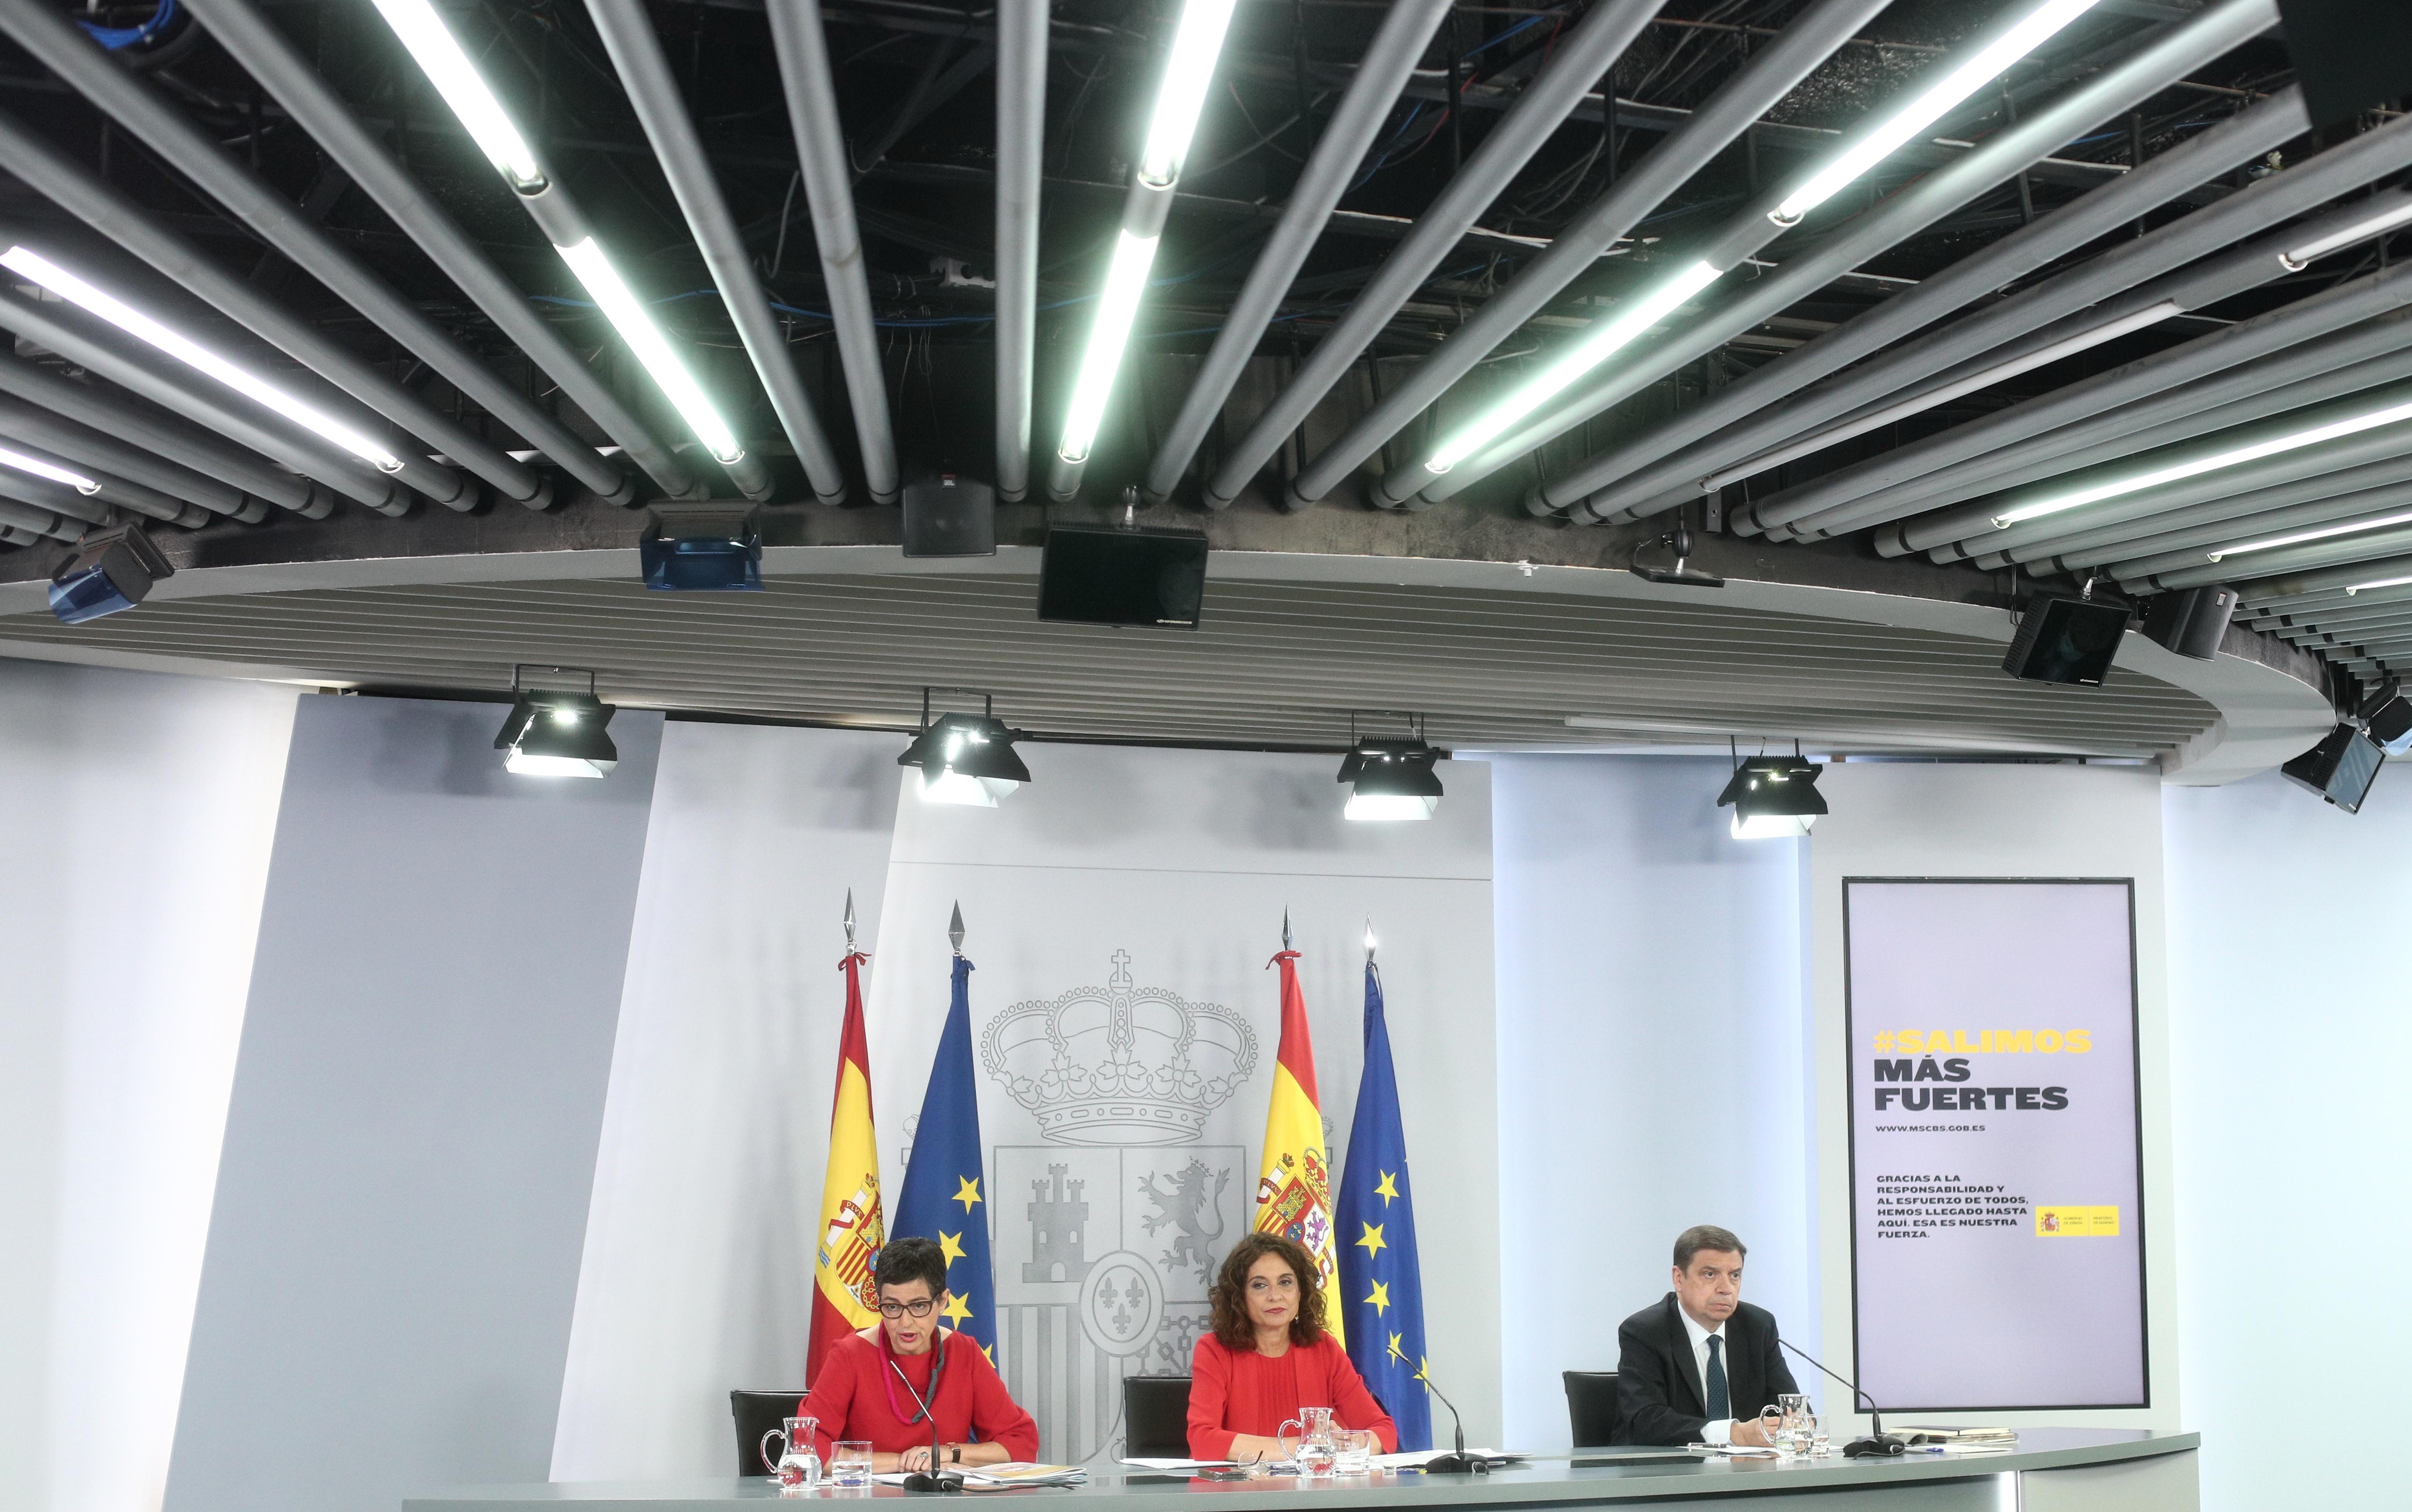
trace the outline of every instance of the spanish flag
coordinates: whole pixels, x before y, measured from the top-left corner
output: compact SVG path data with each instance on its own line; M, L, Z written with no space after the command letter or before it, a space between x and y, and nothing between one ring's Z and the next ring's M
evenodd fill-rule
M808 1382L816 1381L825 1354L844 1334L872 1325L879 1316L872 1264L885 1238L860 973L865 955L849 950L841 966L846 976L846 998L831 1116L830 1147L822 1196L806 1373Z
M1337 1265L1332 1231L1330 1162L1319 1108L1310 1035L1295 964L1300 953L1287 948L1272 960L1280 972L1281 1030L1257 1192L1255 1230L1283 1234L1302 1245L1315 1258L1320 1274L1316 1283L1325 1294L1325 1327L1345 1344L1344 1314L1335 1286Z

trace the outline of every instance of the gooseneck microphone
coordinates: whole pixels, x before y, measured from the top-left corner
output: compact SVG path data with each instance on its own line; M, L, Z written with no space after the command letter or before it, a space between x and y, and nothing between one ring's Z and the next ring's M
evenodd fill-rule
M1487 1474L1491 1467L1486 1459L1468 1455L1462 1420L1458 1411L1432 1380L1427 1366L1416 1374L1430 1392L1450 1410L1454 1426L1454 1451L1427 1461L1422 1468L1428 1473Z
M1871 1417L1871 1434L1846 1444L1843 1452L1846 1458L1892 1457L1905 1454L1905 1441L1884 1432L1880 1413L1872 1398L1853 1382L1840 1375L1779 1336L1777 1341L1781 1346L1852 1391L1855 1407L1861 1400L1866 1402Z
M941 1468L939 1430L931 1405L914 1387L898 1363L891 1357L888 1362L896 1378L903 1382L920 1412L920 1419L928 1422L931 1430L931 1463L929 1471L913 1473L903 1481L903 1489L922 1492L951 1493L963 1491L963 1479L960 1472L950 1472ZM943 1336L933 1339L934 1351L945 1348Z

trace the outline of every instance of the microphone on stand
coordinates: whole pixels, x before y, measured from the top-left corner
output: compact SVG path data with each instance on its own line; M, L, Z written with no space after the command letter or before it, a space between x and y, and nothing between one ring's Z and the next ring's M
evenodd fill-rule
M904 1383L932 1431L930 1471L911 1473L902 1483L904 1489L921 1492L950 1493L962 1491L963 1483L960 1471L941 1470L939 1431L933 1408L904 1374L900 1365L891 1358L890 1364L897 1378ZM944 1348L943 1339L933 1337L933 1349Z
M1906 1442L1884 1431L1880 1413L1871 1397L1851 1381L1846 1379L1784 1340L1779 1335L1777 1341L1783 1347L1835 1381L1846 1386L1853 1394L1854 1408L1861 1399L1866 1402L1872 1421L1870 1436L1854 1440L1845 1446L1842 1453L1847 1458L1891 1457L1905 1454Z
M1416 1374L1430 1392L1450 1410L1454 1426L1454 1450L1427 1461L1422 1468L1428 1473L1487 1474L1491 1467L1487 1460L1467 1454L1462 1418L1454 1406L1431 1379L1428 1364Z

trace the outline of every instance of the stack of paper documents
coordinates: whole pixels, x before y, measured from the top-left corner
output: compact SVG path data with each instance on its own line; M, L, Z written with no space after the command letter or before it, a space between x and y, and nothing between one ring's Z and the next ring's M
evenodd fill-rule
M1088 1476L1084 1466L1011 1461L993 1465L963 1468L961 1473L966 1490L993 1490L1020 1486L1070 1486L1086 1484Z

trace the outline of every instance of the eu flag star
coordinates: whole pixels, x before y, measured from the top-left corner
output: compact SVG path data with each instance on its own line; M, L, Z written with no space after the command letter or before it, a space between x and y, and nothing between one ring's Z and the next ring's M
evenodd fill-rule
M1373 1293L1363 1300L1376 1308L1377 1316L1386 1315L1387 1308L1390 1304L1386 1282L1375 1281L1373 1284Z
M1375 1194L1383 1198L1386 1211L1390 1201L1400 1195L1396 1188L1396 1173L1385 1171L1380 1174L1380 1178L1375 1189Z
M971 1309L966 1299L961 1295L949 1292L948 1304L940 1310L942 1315L959 1328L963 1319L971 1315Z
M1367 1224L1360 1222L1360 1226L1364 1232L1355 1246L1368 1248L1369 1256L1377 1255L1385 1246L1383 1232L1384 1226Z
M959 1177L959 1192L950 1199L963 1203L967 1215L973 1205L982 1200L978 1189L978 1177Z
M939 1236L942 1248L942 1255L946 1263L950 1267L953 1260L964 1257L967 1253L961 1243L962 1233L949 1234L942 1229Z
M1403 1335L1399 1333L1389 1334L1387 1349L1388 1358L1405 1362L1405 1357L1402 1346Z

